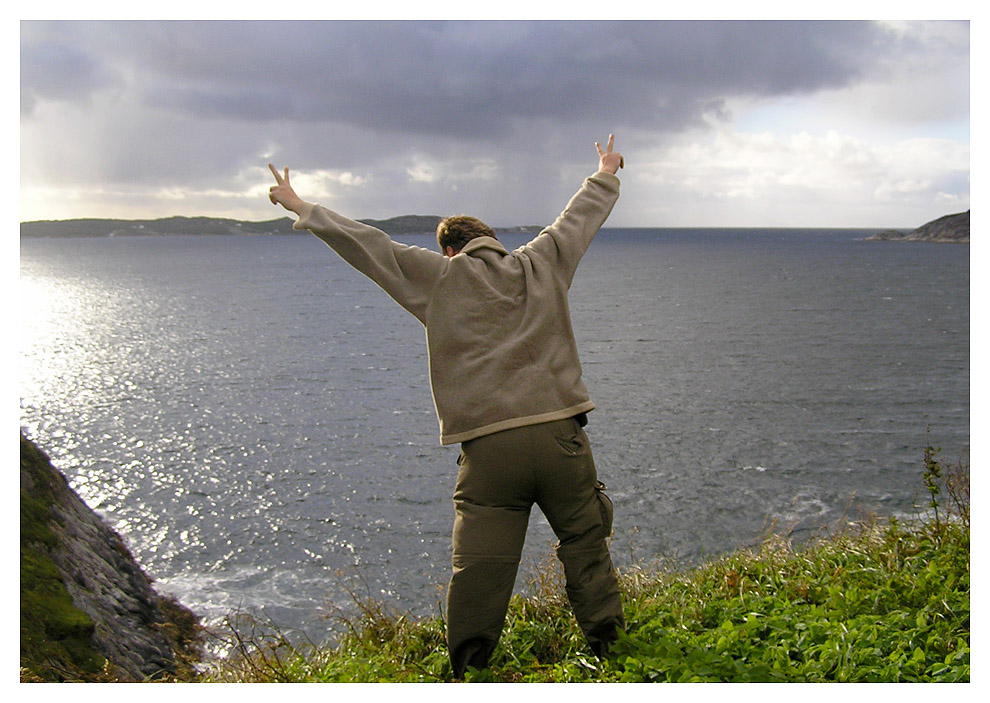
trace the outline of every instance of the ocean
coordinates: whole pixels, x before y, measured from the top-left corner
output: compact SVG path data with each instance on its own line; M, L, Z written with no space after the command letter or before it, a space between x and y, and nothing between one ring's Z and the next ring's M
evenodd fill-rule
M48 453L83 499L115 527L156 584L214 624L231 612L248 612L315 641L324 640L332 626L322 617L349 610L354 592L418 617L438 615L449 573L457 447L440 447L428 379L423 330L419 323L310 234L275 236L188 236L20 240L20 430ZM799 541L867 514L915 517L925 503L923 452L927 442L942 448L940 459L949 464L964 458L970 444L969 246L865 241L869 230L603 229L577 271L570 298L586 384L596 405L588 426L599 474L616 506L612 556L620 569L643 563L689 564L758 542L769 528ZM535 509L517 590L553 552L553 534ZM414 235L396 238L430 248L432 238ZM523 235L503 235L509 250L525 242Z

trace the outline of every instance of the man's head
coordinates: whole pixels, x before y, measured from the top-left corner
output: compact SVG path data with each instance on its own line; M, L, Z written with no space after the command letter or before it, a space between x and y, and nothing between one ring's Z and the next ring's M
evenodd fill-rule
M449 256L456 254L471 240L481 236L495 237L494 231L487 225L476 218L465 215L456 215L442 219L437 228L437 239L441 252Z

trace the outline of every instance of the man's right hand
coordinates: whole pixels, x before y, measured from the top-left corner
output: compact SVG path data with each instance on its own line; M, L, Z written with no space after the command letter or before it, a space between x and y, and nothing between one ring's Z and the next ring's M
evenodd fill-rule
M280 204L286 209L299 215L303 203L302 199L295 193L290 184L288 167L285 167L284 174L279 174L279 172L270 162L268 165L276 180L276 185L271 187L269 195L270 199L273 204Z
M595 143L600 159L599 170L614 174L616 174L619 169L624 167L624 160L621 154L613 152L614 140L614 135L610 134L605 152L603 151L599 143Z

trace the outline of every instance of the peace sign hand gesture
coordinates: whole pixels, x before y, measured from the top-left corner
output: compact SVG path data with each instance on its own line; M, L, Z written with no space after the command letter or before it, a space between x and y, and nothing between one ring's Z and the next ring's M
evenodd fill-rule
M608 141L606 150L604 152L597 141L595 144L600 159L599 170L614 174L616 174L619 169L624 167L624 160L621 154L613 152L614 140L614 135L610 134Z
M276 185L271 187L269 193L269 198L273 204L280 204L288 210L299 214L303 202L291 187L289 179L289 171L288 167L284 167L284 174L280 174L273 164L269 163L268 165L276 180Z

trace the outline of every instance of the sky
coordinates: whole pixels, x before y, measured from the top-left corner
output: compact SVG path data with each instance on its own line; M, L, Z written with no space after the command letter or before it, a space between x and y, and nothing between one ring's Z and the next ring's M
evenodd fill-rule
M472 214L495 226L548 224L597 165L596 140L604 144L611 132L624 159L621 196L607 224L614 227L848 227L909 229L970 207L970 25L964 21L375 21L20 21L20 221L90 217L135 219L200 215L260 221L287 215L268 201L269 161L288 169L298 195L354 218L384 218L407 214Z

